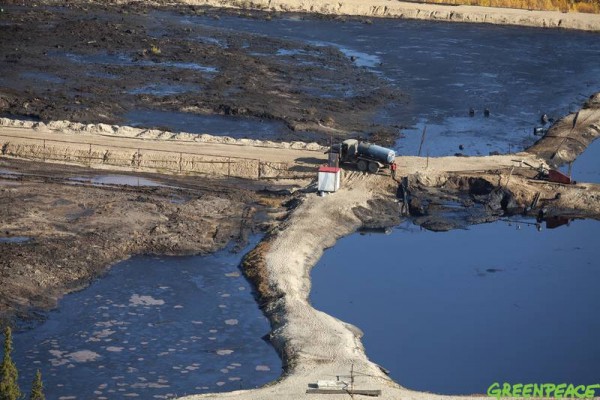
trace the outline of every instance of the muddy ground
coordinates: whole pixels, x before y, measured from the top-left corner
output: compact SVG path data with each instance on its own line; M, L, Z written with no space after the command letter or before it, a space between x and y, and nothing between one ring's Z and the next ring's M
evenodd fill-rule
M282 204L286 198L269 194L262 185L249 181L217 180L195 177L169 177L144 173L142 177L169 186L127 186L111 184L95 184L70 179L107 175L106 171L96 171L79 167L54 165L14 160L0 160L0 227L0 277L2 284L0 295L0 320L16 316L26 319L43 317L42 311L53 307L64 293L84 287L93 279L105 272L111 264L135 254L149 253L178 255L210 253L233 243L243 248L249 233L269 230L286 211ZM30 239L20 243L5 242L17 237ZM7 174L7 170L21 174L17 175Z
M166 110L208 115L236 115L283 122L276 140L326 141L331 136L364 135L375 133L379 142L391 143L398 129L390 126L373 126L369 121L375 111L390 100L402 101L402 95L379 78L354 64L352 60L335 48L308 45L288 40L182 22L178 17L206 16L217 19L226 12L268 19L274 15L253 11L218 10L199 6L154 6L139 2L128 5L46 1L23 2L11 0L5 3L0 18L0 62L0 114L46 120L66 120L85 123L124 123L128 112L138 110Z

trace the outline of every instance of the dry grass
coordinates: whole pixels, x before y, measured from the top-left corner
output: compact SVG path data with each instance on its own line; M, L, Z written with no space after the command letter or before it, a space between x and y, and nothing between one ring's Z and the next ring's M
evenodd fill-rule
M280 197L276 197L260 196L257 201L257 203L263 206L274 208L278 208L281 207L282 203L282 198Z
M489 7L515 8L519 9L536 10L543 10L569 12L596 13L600 13L600 0L584 0L580 1L574 0L421 0L426 3L437 3L463 5L469 5Z

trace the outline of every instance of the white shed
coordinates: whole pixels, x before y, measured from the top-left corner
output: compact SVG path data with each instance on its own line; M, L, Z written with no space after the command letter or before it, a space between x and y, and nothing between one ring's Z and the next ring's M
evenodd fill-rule
M318 191L325 192L333 192L337 191L340 187L341 181L341 169L337 167L321 166L318 171Z

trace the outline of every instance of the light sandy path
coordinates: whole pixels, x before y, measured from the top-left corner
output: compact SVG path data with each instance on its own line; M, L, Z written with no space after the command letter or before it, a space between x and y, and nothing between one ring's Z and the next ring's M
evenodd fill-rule
M0 142L21 143L25 144L40 143L45 139L49 143L64 143L67 147L85 149L91 144L95 146L111 148L140 149L146 149L154 151L180 152L207 155L218 157L235 157L257 159L268 162L282 162L296 164L301 164L326 162L327 157L322 149L313 150L246 145L190 141L184 140L165 140L153 137L149 139L77 132L6 126L0 126ZM447 172L486 170L492 168L509 168L517 164L519 160L538 165L541 161L536 157L528 153L480 157L434 157L430 158L407 156L400 156L396 158L399 175L407 175L422 172L432 175Z
M95 134L62 133L44 129L40 130L32 128L9 127L0 126L0 140L15 143L38 143L42 140L47 139L49 145L51 141L73 142L68 146L75 147L85 147L90 144L99 146L124 148L135 150L139 148L157 151L181 152L222 157L235 157L257 159L270 162L297 162L297 160L317 158L325 161L326 157L322 151L261 147L245 145L169 140L161 140L111 136Z

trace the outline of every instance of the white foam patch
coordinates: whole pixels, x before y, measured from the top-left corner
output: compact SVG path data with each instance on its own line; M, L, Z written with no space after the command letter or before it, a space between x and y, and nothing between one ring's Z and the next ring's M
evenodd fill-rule
M67 368L72 368L73 364L70 363L74 362L81 363L93 361L100 357L100 355L90 350L82 350L71 353L67 353L55 350L50 350L50 353L57 358L50 359L51 364L54 366L59 366L63 365L68 364Z
M271 370L269 366L263 365L257 365L255 369L257 371L269 371Z
M112 352L120 352L124 349L123 347L113 346L108 346L106 349L107 351Z
M227 319L229 320L225 320L225 324L230 325L237 325L239 321L236 319Z
M155 306L164 305L165 301L161 299L156 299L151 296L134 294L130 298L129 303L130 301L130 306Z
M221 355L229 355L233 353L235 351L228 349L221 349L216 351L216 354Z
M97 353L90 350L82 350L71 353L67 355L72 361L77 362L88 362L93 361L100 357L101 356Z
M57 350L49 350L49 353L55 357L59 358L63 356L62 355L66 353L66 352L61 351Z
M92 334L94 339L103 339L108 337L115 333L116 333L116 331L109 329L104 329L100 331L96 331Z

